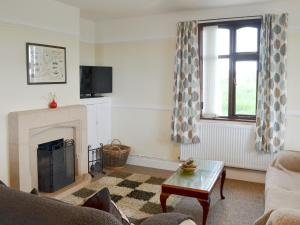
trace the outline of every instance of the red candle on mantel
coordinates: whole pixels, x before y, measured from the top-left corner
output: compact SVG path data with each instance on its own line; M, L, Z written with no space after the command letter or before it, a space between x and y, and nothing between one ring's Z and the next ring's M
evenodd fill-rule
M57 103L54 98L49 104L49 108L53 109L57 108Z

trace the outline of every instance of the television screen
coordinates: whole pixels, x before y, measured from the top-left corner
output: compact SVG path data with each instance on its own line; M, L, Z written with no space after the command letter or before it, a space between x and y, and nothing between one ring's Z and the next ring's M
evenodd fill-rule
M80 94L82 97L87 96L97 96L97 94L110 93L112 93L112 67L88 66L80 66Z

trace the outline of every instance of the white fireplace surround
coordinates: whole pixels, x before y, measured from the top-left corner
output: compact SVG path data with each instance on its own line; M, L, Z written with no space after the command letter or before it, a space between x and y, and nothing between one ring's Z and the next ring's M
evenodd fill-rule
M38 144L61 138L71 138L75 140L75 149L76 153L75 168L75 175L78 177L88 174L87 143L87 118L86 107L82 105L73 105L71 106L60 107L56 109L45 109L13 112L9 114L8 118L9 138L9 150L10 172L10 185L13 187L26 192L38 187L37 164L37 146Z

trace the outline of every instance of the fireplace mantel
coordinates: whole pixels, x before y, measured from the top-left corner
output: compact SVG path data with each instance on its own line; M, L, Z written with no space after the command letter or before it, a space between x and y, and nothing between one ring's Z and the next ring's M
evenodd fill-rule
M8 117L9 139L9 150L10 172L10 185L13 187L23 191L29 191L33 188L37 188L37 180L36 161L36 149L32 145L32 140L42 133L47 136L52 134L50 133L45 133L51 131L57 132L55 129L61 129L63 133L64 129L72 129L72 134L76 144L76 151L75 172L76 176L82 176L88 173L87 146L87 118L86 107L82 105L74 105L70 106L60 107L56 109L43 109L13 112L9 113Z

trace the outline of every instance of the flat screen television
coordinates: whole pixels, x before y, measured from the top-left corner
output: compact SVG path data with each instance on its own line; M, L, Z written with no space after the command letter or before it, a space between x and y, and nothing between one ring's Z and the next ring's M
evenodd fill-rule
M108 93L112 93L112 67L96 66L80 66L80 96L81 98L92 97L97 97L102 95L100 94Z

